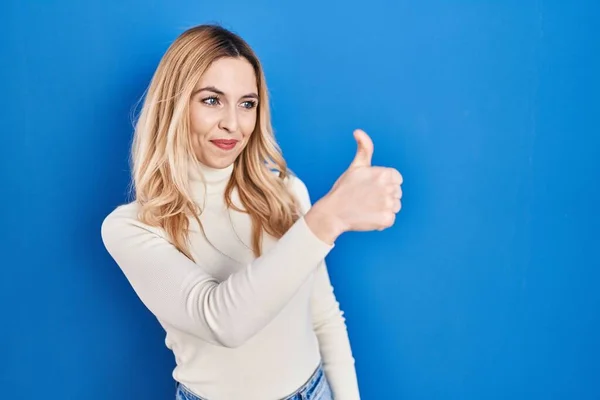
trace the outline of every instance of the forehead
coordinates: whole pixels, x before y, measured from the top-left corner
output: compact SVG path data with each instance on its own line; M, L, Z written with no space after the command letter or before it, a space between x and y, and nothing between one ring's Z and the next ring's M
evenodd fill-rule
M214 61L201 77L197 85L196 89L208 86L213 86L229 94L233 94L248 93L253 91L257 91L257 82L253 66L244 58L238 58L226 57Z

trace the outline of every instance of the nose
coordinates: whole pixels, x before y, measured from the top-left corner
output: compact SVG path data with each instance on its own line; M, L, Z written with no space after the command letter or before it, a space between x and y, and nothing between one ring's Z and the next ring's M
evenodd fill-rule
M237 131L238 127L238 118L237 111L234 106L230 107L224 107L223 112L219 125L220 128L227 131L231 133Z

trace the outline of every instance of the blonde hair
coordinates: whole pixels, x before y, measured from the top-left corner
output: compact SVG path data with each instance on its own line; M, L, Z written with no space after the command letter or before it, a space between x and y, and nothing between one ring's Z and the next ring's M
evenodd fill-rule
M299 203L286 186L284 179L291 175L272 131L267 88L263 70L260 61L248 44L236 34L218 25L200 25L184 31L169 47L161 59L147 90L140 114L136 123L131 152L132 183L135 199L141 206L138 218L144 223L162 228L173 245L189 258L193 260L188 243L189 216L193 217L203 230L199 215L202 211L192 198L187 171L198 162L193 151L190 136L189 103L194 89L201 76L215 60L225 57L243 57L254 67L260 101L258 106L256 126L246 146L234 163L232 175L224 194L226 204L236 210L249 213L252 223L252 251L259 257L263 231L277 238L281 237L299 217ZM231 203L231 195L234 188L238 189L239 196L245 210L241 210Z

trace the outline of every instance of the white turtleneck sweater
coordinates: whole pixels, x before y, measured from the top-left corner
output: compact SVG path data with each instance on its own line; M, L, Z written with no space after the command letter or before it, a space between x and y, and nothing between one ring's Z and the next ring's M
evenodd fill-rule
M286 397L304 384L322 359L326 375L336 400L355 400L360 398L353 357L344 317L334 294L324 259L334 246L321 241L310 229L302 217L278 240L265 233L263 240L263 255L256 259L251 250L251 220L247 214L228 209L225 204L223 194L234 167L215 169L203 165L200 171L189 171L194 200L205 207L200 218L206 233L205 237L194 219L190 218L190 249L195 262L186 257L171 244L162 230L142 223L137 218L138 205L135 201L118 207L107 216L102 225L102 238L106 248L118 265L143 303L155 316L166 332L166 346L174 352L176 364L172 377L200 396L212 400L274 400ZM300 200L305 214L311 205L307 188L299 178L293 177L286 182ZM233 203L244 209L235 189L232 196ZM203 178L207 184L206 193L202 182Z

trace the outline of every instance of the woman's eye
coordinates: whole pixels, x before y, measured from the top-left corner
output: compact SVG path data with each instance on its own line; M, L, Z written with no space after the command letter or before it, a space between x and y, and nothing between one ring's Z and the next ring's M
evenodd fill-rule
M242 103L243 107L247 109L251 109L257 106L255 101L246 101Z
M212 96L204 99L203 98L203 103L204 103L210 106L218 105L219 104L219 100L218 97Z

